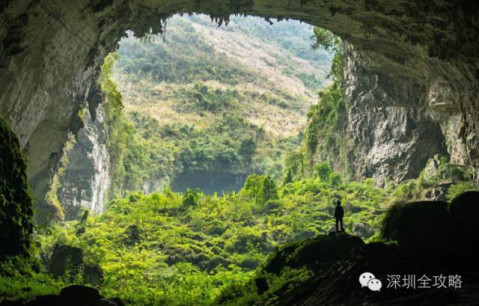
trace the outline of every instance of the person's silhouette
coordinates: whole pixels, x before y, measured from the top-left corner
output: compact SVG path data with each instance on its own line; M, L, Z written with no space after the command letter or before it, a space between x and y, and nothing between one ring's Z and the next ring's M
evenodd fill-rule
M344 210L342 206L341 207L341 202L340 200L336 200L336 205L335 209L334 216L336 220L336 232L345 232L343 222ZM339 229L339 224L341 225L340 230Z

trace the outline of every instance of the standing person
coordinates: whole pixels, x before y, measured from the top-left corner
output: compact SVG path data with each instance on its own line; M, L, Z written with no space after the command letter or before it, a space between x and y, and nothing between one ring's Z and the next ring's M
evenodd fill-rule
M335 201L336 205L334 215L334 216L336 220L336 232L345 232L343 222L344 210L342 206L341 207L341 203L340 199ZM339 230L339 222L341 225L341 230Z

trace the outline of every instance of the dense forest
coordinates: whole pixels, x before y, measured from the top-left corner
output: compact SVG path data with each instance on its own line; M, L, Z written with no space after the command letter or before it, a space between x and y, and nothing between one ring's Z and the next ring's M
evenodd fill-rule
M276 28L254 18L234 18L227 27L219 29L203 16L170 19L165 36L147 36L140 40L129 35L120 45L120 49L106 58L99 81L106 99L103 106L107 117L108 145L111 161L112 183L105 213L94 215L85 210L79 220L59 222L36 228L30 258L15 257L1 263L0 292L10 299L30 299L43 294L55 293L69 284L85 284L98 288L102 295L119 298L128 305L206 305L215 303L251 305L268 299L276 291L292 287L312 277L313 271L303 267L282 269L280 273L266 273L270 259L307 239L334 232L334 200L340 200L344 206L346 232L369 242L386 241L384 219L398 203L438 198L449 201L465 191L477 190L471 169L453 163L445 156L435 156L417 178L397 184L389 181L382 185L369 178L359 181L350 180L348 173L339 173L335 167L337 163L346 163L343 144L344 123L341 116L349 106L344 97L343 74L343 41L328 31L291 22L277 23ZM210 182L203 190L178 181L187 181L196 175ZM258 291L251 280L264 279L269 286ZM314 158L317 149L328 152L320 161Z

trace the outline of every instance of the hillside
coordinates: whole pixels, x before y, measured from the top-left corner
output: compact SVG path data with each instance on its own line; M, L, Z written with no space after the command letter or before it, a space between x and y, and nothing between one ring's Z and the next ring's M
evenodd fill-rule
M317 101L317 91L329 83L327 76L332 56L324 50L312 50L312 27L298 22L277 22L272 25L258 18L233 18L227 26L218 27L205 16L194 15L189 17L176 16L169 20L164 36L150 36L142 40L135 38L131 34L121 41L117 59L113 71L113 78L117 84L128 119L134 124L136 141L142 148L141 152L152 166L135 178L135 182L127 177L123 183L126 190L142 189L147 193L171 184L174 190L183 191L188 187L199 187L207 193L238 190L249 173L266 173L278 179L282 176L284 154L298 146L306 122L308 109ZM138 163L139 159L127 154L131 168L142 168Z

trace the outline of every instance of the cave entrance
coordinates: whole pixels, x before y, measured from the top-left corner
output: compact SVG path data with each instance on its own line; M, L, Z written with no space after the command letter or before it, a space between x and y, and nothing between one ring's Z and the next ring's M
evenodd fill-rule
M232 13L297 19L329 29L347 40L351 77L346 84L348 96L357 107L356 114L379 114L367 118L367 124L353 130L368 145L378 148L383 143L367 141L380 127L377 140L399 140L392 149L376 152L378 164L372 165L388 176L389 160L397 161L394 154L385 158L384 153L401 151L395 147L404 147L411 153L418 148L432 148L437 142L430 132L441 133L439 125L421 114L429 111L446 120L446 132L451 134L453 149L471 159L464 159L478 174L477 49L477 6L464 1L457 3L409 0L385 4L380 1L329 1L287 0L221 1L214 0L156 1L53 1L6 0L0 6L0 81L0 112L19 139L19 146L9 128L2 127L2 134L11 139L5 146L15 148L15 160L22 161L17 146L28 152L29 176L35 197L49 214L53 205L44 205L46 200L57 206L58 173L64 173L62 151L69 131L77 132L89 117L93 121L109 113L119 117L118 105L106 103L103 112L96 109L101 98L95 82L101 63L128 28L141 36L153 27L154 34L162 30L158 19L164 19L178 12L203 12L223 21ZM270 280L276 289L300 282L311 284L306 268L295 271L285 269L286 275L266 280L253 272L276 246L332 231L330 199L342 196L349 216L347 231L375 240L381 228L378 216L382 215L389 191L374 186L372 179L337 188L343 181L324 163L316 169L318 178L286 190L288 198L279 199L271 180L258 177L261 189L252 188L247 200L231 197L219 205L216 197L209 197L199 205L195 193L182 197L175 193L132 194L114 203L108 213L98 217L83 218L65 227L48 230L38 248L43 248L42 255L51 253L58 242L75 248L55 248L81 253L76 247L85 247L85 263L100 263L101 267L86 265L79 267L79 279L101 282L102 266L107 283L101 286L106 293L117 296L132 304L211 304L222 288L246 297L257 290L264 293ZM6 179L4 185L19 193L13 201L4 201L14 193L7 191L0 197L5 205L0 213L11 225L13 235L2 235L1 247L15 243L19 250L27 246L32 231L23 162L13 164L13 179ZM53 264L28 269L21 263L20 271L1 283L15 285L4 287L16 300L47 293L58 293L60 283L41 274ZM125 179L129 173L139 173L126 182L131 186L140 185L154 164L143 158L143 147L152 146L159 159L165 146L137 139L140 146L130 146L128 142L113 142L120 149L140 148L133 152L143 164L135 169L132 164L109 177L105 176L104 159L91 165L93 169L102 169L93 181L85 181L85 185L95 186L103 180ZM111 125L118 120L107 121L113 133L123 134L119 139L134 139L136 126L125 120L123 126ZM105 154L105 144L99 137L89 153L73 155L78 159ZM399 199L410 200L419 185L407 181L398 191ZM439 220L426 218L429 224L442 224L446 203L440 202ZM433 235L442 246L441 236L428 234L436 229L436 225L421 231L428 242ZM85 194L98 201L100 193L91 194L70 188L78 201ZM197 88L199 102L213 92L200 84ZM75 141L88 140L96 129L90 125ZM412 134L387 133L403 126L414 130ZM389 98L367 108L369 97ZM108 99L119 97L116 85L111 84ZM69 178L78 179L85 169L73 169ZM443 93L456 95L449 105L444 103ZM147 127L155 122L137 117L138 122ZM231 161L231 151L221 155L223 163ZM387 125L381 124L383 115L393 119ZM457 175L456 168L444 167L447 173ZM464 191L469 185L457 185L455 192ZM62 258L64 267L73 262L66 256ZM116 158L126 158L121 150L115 150ZM221 301L235 303L227 293ZM178 133L174 128L163 131L165 135ZM308 258L310 248L299 247ZM287 262L303 262L287 255ZM367 168L360 169L359 176L369 173ZM411 138L422 140L404 146ZM237 284L249 292L236 291ZM409 168L420 169L419 165L410 163ZM465 227L461 234L475 232ZM243 286L251 276L252 286ZM463 219L461 224L471 225L470 220ZM367 149L359 158L369 155ZM144 132L144 140L152 136ZM114 62L110 57L105 64Z
M119 49L107 59L106 69L121 96L121 101L112 102L123 105L123 114L115 114L107 98L105 115L118 121L110 123L110 142L119 145L110 147L112 159L112 188L124 192L138 190L149 193L171 186L173 191L180 192L197 188L208 194L238 192L250 173L266 174L278 181L282 180L286 155L299 147L310 107L317 102L317 92L332 82L328 77L332 58L331 52L321 48L312 49L316 40L312 26L296 21L263 20L257 17L233 17L226 26L220 26L205 15L175 16L169 18L163 35L149 35L139 40L130 31L119 43ZM107 92L108 97L114 97L113 92ZM113 87L103 86L106 91Z

